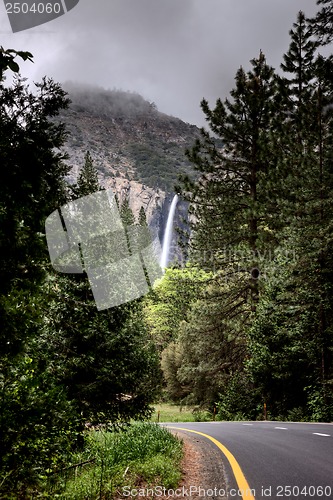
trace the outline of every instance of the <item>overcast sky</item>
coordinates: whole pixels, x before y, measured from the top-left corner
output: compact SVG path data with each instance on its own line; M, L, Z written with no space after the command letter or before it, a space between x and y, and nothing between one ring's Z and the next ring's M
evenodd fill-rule
M35 62L21 64L22 75L38 81L44 75L51 76L57 81L63 82L67 80L97 84L104 87L135 91L157 104L159 110L198 125L204 124L204 118L200 108L200 101L204 96L213 105L218 97L225 98L233 86L235 73L240 65L248 70L250 60L259 54L260 48L265 53L269 64L276 68L280 65L282 54L287 50L289 43L289 31L300 9L310 16L319 10L314 0L80 0L79 4L65 15L42 26L14 34L11 31L3 3L0 4L0 45L19 50L28 50L33 53Z

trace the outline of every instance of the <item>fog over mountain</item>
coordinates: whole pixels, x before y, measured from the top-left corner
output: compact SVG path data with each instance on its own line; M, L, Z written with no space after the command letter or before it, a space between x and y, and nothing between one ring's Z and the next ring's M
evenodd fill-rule
M278 68L289 43L288 33L300 8L310 17L318 10L314 0L201 0L100 0L96 3L89 0L80 0L79 4L67 14L45 25L15 34L11 33L4 6L0 7L0 28L3 46L29 50L34 54L35 64L26 63L22 65L22 73L32 79L39 79L46 74L62 82L68 80L93 84L109 89L117 88L137 92L150 101L154 101L160 110L189 122L201 125L205 122L199 104L203 97L214 103L217 97L225 98L232 87L235 73L239 66L249 67L249 60L257 56L262 48L270 65Z

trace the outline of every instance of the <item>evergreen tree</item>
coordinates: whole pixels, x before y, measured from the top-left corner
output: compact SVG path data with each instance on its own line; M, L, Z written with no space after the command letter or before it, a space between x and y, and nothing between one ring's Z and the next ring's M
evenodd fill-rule
M125 198L121 204L120 209L120 215L122 222L124 226L126 237L128 251L130 255L134 254L138 251L139 241L138 236L134 232L135 218L132 210L130 207L128 198Z
M27 320L26 328L22 328L25 312L29 316L29 297L37 290L45 275L44 268L45 261L48 257L44 233L45 218L67 197L64 178L70 169L64 162L66 156L60 151L66 136L63 124L49 120L69 105L66 93L53 80L44 78L42 82L36 84L37 90L34 94L30 92L23 79L17 77L12 86L6 86L0 80L0 147L1 169L0 197L0 350L2 354L18 352L21 348L23 339L29 334L32 324ZM6 61L13 66L12 54L5 51L0 53L4 72Z
M81 169L78 176L76 191L76 196L85 196L93 193L101 189L98 178L98 173L94 165L89 150L85 155L84 161L84 165Z
M45 219L66 197L64 177L70 169L64 162L66 155L59 151L65 141L65 130L63 125L50 120L69 104L66 94L59 85L48 78L37 84L37 93L31 93L22 79L17 78L11 88L0 82L0 147L1 165L0 202L0 292L6 294L15 280L20 280L22 285L28 280L32 285L34 275L37 283L42 277L40 262L46 257L46 245L43 236Z
M304 211L305 184L309 183L309 169L318 160L315 147L317 122L317 104L315 96L316 81L316 52L319 44L313 40L311 30L303 12L300 11L290 33L291 40L288 52L283 56L284 62L280 65L287 75L280 80L284 113L281 117L280 139L283 146L280 153L279 160L280 181L279 186L281 195L278 201L288 224L295 218L295 211L298 215Z
M66 387L70 398L80 416L81 429L86 422L115 426L123 422L128 422L131 418L138 419L149 416L151 412L150 404L158 394L161 376L158 357L153 343L148 337L142 318L142 308L140 300L114 307L104 311L97 311L89 285L85 278L61 276L52 276L47 286L49 290L49 308L46 314L48 324L47 333L42 340L41 349L47 354L57 351L57 363L52 372L59 385Z
M142 308L140 300L101 311L97 310L90 284L86 275L61 275L53 273L49 278L46 288L50 290L49 299L49 310L46 315L48 326L44 341L43 351L49 353L56 350L58 355L58 369L53 372L60 386L68 387L68 393L81 417L81 430L85 422L97 424L114 425L135 418L142 418L150 414L150 404L159 390L160 378L160 370L154 345L149 339L142 321ZM87 153L85 166L81 171L76 192L77 197L89 195L99 190L96 172ZM120 214L126 230L136 221L127 199L121 206Z
M0 48L0 159L1 171L0 194L0 403L0 497L27 497L26 488L35 486L41 474L50 467L63 466L64 455L70 451L76 436L76 412L67 397L66 388L57 386L50 370L50 360L40 356L38 350L45 310L48 305L40 289L46 276L47 247L44 235L45 218L67 199L64 177L69 171L63 160L67 157L60 152L66 136L64 126L53 119L69 102L64 91L53 80L44 78L34 93L30 92L23 79L17 76L11 86L4 85L5 72L9 69L17 73L19 69L14 57L19 56L24 60L31 60L31 53Z
M145 211L142 205L140 208L139 214L138 223L140 226L147 227L147 220Z
M203 403L210 404L218 400L219 395L228 384L234 373L242 373L244 360L247 354L246 336L244 334L244 327L251 312L245 296L241 293L246 283L241 284L239 276L232 276L227 283L223 277L215 276L205 288L201 298L192 304L191 310L187 315L186 322L181 322L178 340L182 354L182 363L177 373L177 379L187 390L187 394L194 404Z
M240 382L257 392L257 396L275 403L274 414L289 417L297 405L304 416L317 415L314 401L320 401L325 411L320 418L330 418L332 366L332 275L331 242L332 184L332 60L317 55L318 44L312 37L312 33L304 14L300 12L291 32L291 43L282 65L289 78L276 76L265 64L263 56L252 62L254 70L246 75L242 69L236 75L236 87L232 92L233 101L219 102L212 112L204 100L202 104L212 130L224 143L220 150L206 131L202 130L202 138L188 155L201 175L198 182L185 181L185 195L190 202L194 217L191 258L199 264L216 271L214 288L207 288L207 297L193 308L189 325L183 325L178 352L182 352L182 365L177 368L177 381L186 385L190 380L195 381L193 390L199 399L204 397L204 388L210 385L211 397L219 390L222 396L220 407L222 417L231 414L225 401L238 403L235 388ZM279 255L295 252L294 262L285 264L289 285L283 289L284 300L292 304L284 316L284 303L274 295L278 307L277 320L266 309L270 287L279 263ZM213 351L206 332L211 332L219 351L212 365L232 367L217 373L206 359L206 349ZM258 298L259 287L252 270L250 280L245 278L252 266L267 279L260 281L262 298ZM219 282L222 268L232 276L227 286ZM276 352L283 358L282 370L271 368L277 361ZM307 372L297 382L297 365ZM248 304L257 315L249 315ZM306 384L312 387L310 396L306 391ZM248 415L256 416L249 407ZM248 404L257 405L256 398Z
M322 45L327 45L332 41L333 37L333 7L332 0L317 0L317 5L322 5L321 9L314 18L310 20L312 28L314 34Z
M318 269L307 260L306 256L301 254L299 246L298 252L281 255L271 264L272 268L259 304L256 317L248 335L248 348L249 356L246 362L246 367L249 378L253 382L261 397L262 404L266 403L270 419L282 418L289 420L312 420L331 421L333 413L333 394L328 389L327 383L323 384L321 372L322 348L321 332L319 327L321 292L317 288L318 282L316 276ZM297 234L292 234L289 243L294 251L299 244ZM328 295L325 301L328 307L327 298L332 295L328 287ZM305 278L305 267L309 277ZM329 309L325 308L326 314Z
M288 51L283 55L284 62L280 65L284 71L292 75L292 77L289 81L289 94L293 99L297 108L300 109L307 104L307 99L311 90L311 82L313 79L313 65L316 51L318 47L318 43L313 40L312 36L312 32L304 13L300 11L297 18L297 22L293 24L293 28L289 32L291 39L290 45Z
M330 252L332 237L331 225L332 201L332 117L330 106L332 101L331 58L325 59L317 54L318 43L312 38L312 30L301 11L291 31L291 43L281 66L287 75L280 80L284 112L281 116L281 127L278 137L282 147L278 162L280 196L276 200L286 223L279 234L280 250L271 264L255 320L248 337L250 375L268 405L271 417L325 419L332 418L332 392L329 388L332 377L332 351L333 339L331 334L332 316L332 261ZM293 259L285 262L280 260L282 255L293 255Z
M135 218L132 210L130 207L128 198L125 198L122 203L120 209L120 214L122 221L125 226L133 226L135 223Z
M231 99L217 101L215 109L211 110L204 99L201 104L210 127L223 146L219 148L215 139L202 129L202 138L187 155L200 175L198 182L182 179L185 185L184 196L191 204L193 234L191 240L190 259L206 269L214 271L215 275L204 296L192 309L188 323L183 325L179 341L182 345L183 361L177 375L179 382L190 388L194 400L214 400L229 384L231 392L245 380L244 361L247 356L246 330L259 301L259 275L265 272L265 258L277 244L274 232L281 223L276 212L276 182L278 158L280 145L276 139L278 124L276 118L282 107L279 91L280 83L273 70L267 63L264 54L260 53L259 58L251 60L252 70L247 73L241 68L237 71L235 88L231 92ZM233 398L226 389L223 395ZM239 380L235 378L235 373L239 373Z
M216 270L228 267L230 273L230 262L239 274L246 273L249 278L243 293L248 293L254 310L258 299L258 279L260 254L274 241L272 230L277 220L272 193L274 186L273 177L276 153L272 149L272 137L274 133L274 117L277 111L277 84L273 69L266 64L265 57L261 52L259 58L251 61L253 70L247 73L240 67L236 76L236 87L231 93L232 100L226 99L224 103L219 99L214 110L210 110L207 101L203 100L201 104L211 129L220 139L223 144L223 148L218 148L215 141L206 131L202 129L202 141L198 140L194 148L187 155L201 175L197 183L185 178L185 198L192 203L190 209L194 217L192 247L192 258L205 265ZM205 262L208 253L210 262Z
M286 63L281 67L292 75L289 84L291 126L289 130L291 142L294 138L294 147L291 145L287 156L291 167L286 185L294 195L289 200L288 222L292 230L292 242L287 231L287 245L292 245L298 254L298 264L293 273L294 285L299 291L299 300L303 291L302 300L308 314L312 314L312 322L304 324L303 337L311 343L314 338L313 351L317 361L312 382L313 386L320 385L323 394L327 394L328 381L332 375L332 356L331 351L333 340L330 332L333 319L331 297L333 269L330 254L331 243L333 235L331 228L331 214L333 209L332 130L333 124L331 106L333 95L333 88L331 76L333 68L332 58L326 58L316 55L317 42L312 40L309 24L305 21L304 14L300 13L291 33L291 46L285 58ZM295 317L295 321L299 324L299 319Z

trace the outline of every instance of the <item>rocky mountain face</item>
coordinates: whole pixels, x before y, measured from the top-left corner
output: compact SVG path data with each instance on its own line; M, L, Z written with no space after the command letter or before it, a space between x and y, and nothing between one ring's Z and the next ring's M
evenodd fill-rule
M157 111L155 104L147 101L137 94L115 90L111 91L93 87L65 84L64 87L72 101L69 109L62 113L60 118L66 125L69 135L65 149L69 156L68 162L72 167L69 182L75 182L79 169L84 163L85 152L90 151L94 164L98 171L101 184L107 188L111 188L121 203L127 198L136 217L142 205L145 209L148 222L154 233L159 235L161 240L178 175L185 173L191 176L193 171L185 155L186 148L191 148L200 134L197 127ZM177 208L176 218L181 219L186 213L186 207L181 200Z

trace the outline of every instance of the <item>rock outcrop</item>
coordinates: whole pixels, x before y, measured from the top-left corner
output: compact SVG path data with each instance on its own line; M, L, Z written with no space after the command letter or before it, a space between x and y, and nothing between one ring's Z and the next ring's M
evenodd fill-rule
M79 170L84 163L84 155L89 150L98 172L101 185L114 191L121 204L126 198L136 218L142 205L150 227L162 239L169 208L174 192L174 186L177 182L179 174L193 175L193 171L185 155L186 148L192 147L199 134L199 129L178 119L159 112L154 104L147 101L137 94L115 90L111 91L87 86L77 86L65 83L64 88L68 91L71 102L70 108L61 114L60 118L65 124L69 134L65 149L69 157L68 163L72 166L69 182L75 182ZM179 210L184 216L185 206L179 201Z

